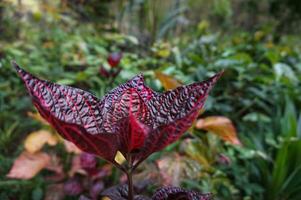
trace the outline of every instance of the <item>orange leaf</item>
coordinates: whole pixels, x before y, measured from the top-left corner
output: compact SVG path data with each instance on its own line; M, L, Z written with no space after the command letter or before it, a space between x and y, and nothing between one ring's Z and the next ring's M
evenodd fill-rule
M182 85L179 81L168 75L161 73L163 72L156 71L155 74L155 76L159 79L165 90L169 90L174 89Z
M70 153L80 154L82 152L77 146L70 142L66 140L64 140L64 145L67 152Z
M197 120L196 127L198 129L203 129L211 132L217 135L223 139L224 140L237 145L241 145L241 143L238 137L237 138L237 133L235 128L231 120L228 118L221 116L211 116L209 117L205 117L207 118Z
M9 178L24 179L24 180L31 179L43 169L47 166L51 159L49 155L45 153L39 152L40 153L31 154L25 151L21 153L21 154L14 162L14 163L10 171L6 176Z
M58 141L58 138L56 137L48 131L46 130L38 130L40 131L33 132L27 136L26 140L25 138L24 146L27 151L31 153L33 153L37 152L46 144L48 144L52 146L56 145Z
M40 122L45 125L49 125L49 124L46 120L42 118L40 114L37 112L35 113L31 112L27 112L27 115L32 118Z

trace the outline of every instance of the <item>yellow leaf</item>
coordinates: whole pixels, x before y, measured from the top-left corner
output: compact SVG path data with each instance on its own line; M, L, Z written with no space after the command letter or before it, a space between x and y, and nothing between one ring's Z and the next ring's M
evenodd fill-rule
M24 145L25 148L28 152L33 153L37 152L38 151L46 144L53 146L57 144L58 140L58 138L53 135L53 134L46 130L38 130L40 131L33 132L29 134L25 140Z
M211 167L210 162L203 151L202 150L197 148L198 147L194 145L190 139L184 141L183 145L185 145L185 153L191 158L196 161L200 164L201 164L203 168L207 170L208 169Z
M262 31L256 31L254 35L255 42L256 40L257 42L261 40L265 37L266 34Z
M176 88L182 85L179 81L168 75L161 73L163 72L156 71L155 74L155 76L159 79L165 90L175 89Z
M121 152L117 151L117 152L115 156L115 160L119 165L120 163L120 165L124 163L126 159L124 157Z
M45 125L49 125L49 124L46 120L42 118L40 114L37 112L35 113L31 112L27 112L27 115L36 120L40 122Z
M205 117L207 118L197 120L196 127L196 128L201 129L203 129L211 132L217 135L223 139L224 140L237 145L241 145L241 143L238 137L237 138L237 133L235 128L231 120L225 117L221 116L212 116L208 117Z
M65 148L68 153L72 153L79 154L82 152L76 145L66 140L62 139L64 143Z
M152 51L156 54L155 55L161 58L166 58L170 56L171 52L171 48L169 43L157 43L152 47Z
M26 180L33 178L33 177L48 165L51 159L49 155L45 153L40 152L33 154L32 154L25 151L21 153L21 154L14 162L14 163L10 171L6 176L9 178L23 179Z
M163 156L158 160L156 162L160 175L162 183L159 184L162 185L167 185L180 186L181 182L181 180L187 179L191 180L200 178L201 174L202 167L195 161L185 156L181 155L177 153L173 153L171 154L166 155L168 156Z

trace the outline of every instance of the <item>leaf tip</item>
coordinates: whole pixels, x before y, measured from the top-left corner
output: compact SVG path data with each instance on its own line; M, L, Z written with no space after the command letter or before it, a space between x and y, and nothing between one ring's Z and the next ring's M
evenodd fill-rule
M224 74L225 70L223 70L217 73L208 80L210 80L214 83L219 79L220 79L223 74Z
M27 73L15 62L17 61L13 60L12 59L11 64L15 69L20 76L21 76L22 78L23 74Z
M12 59L11 64L17 71L21 69L20 68L14 59L13 61Z

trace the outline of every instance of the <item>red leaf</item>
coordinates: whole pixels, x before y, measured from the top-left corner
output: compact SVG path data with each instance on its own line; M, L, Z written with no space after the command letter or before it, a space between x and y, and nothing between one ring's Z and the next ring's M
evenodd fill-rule
M117 140L117 134L107 133L102 127L103 122L101 113L104 108L104 102L99 100L91 94L82 90L66 86L56 84L36 78L19 67L15 64L16 69L23 80L32 98L34 104L43 118L44 118L66 139L72 142L82 150L91 153L96 154L110 161L113 159L117 151L117 145L111 142L113 140Z
M152 153L160 150L177 140L192 124L198 115L199 111L203 106L208 95L212 87L222 74L221 72L207 80L202 82L179 87L173 90L160 94L156 93L152 99L146 103L150 113L153 120L152 125L153 131L149 135L146 141L143 155L146 157Z
M124 118L127 120L122 120L120 126L121 128L122 126L121 132L122 140L123 140L122 144L125 144L124 149L123 147L122 152L125 156L128 153L132 152L134 150L139 150L144 144L146 136L147 138L148 129L145 125L141 123L131 114L130 114L129 118Z
M113 52L115 53L112 53L109 55L107 60L111 67L116 67L119 63L122 57L122 53L118 52Z
M144 83L143 75L137 75L132 79L112 90L100 100L88 92L79 89L61 85L38 79L20 68L14 64L21 78L23 79L36 107L42 116L66 139L77 145L80 149L89 153L96 154L101 157L116 164L114 160L117 151L122 152L127 157L131 154L132 160L137 164L146 158L152 153L160 150L169 144L177 140L191 125L203 105L210 90L222 73L217 74L206 81L176 88L176 89L160 94L153 91L148 87Z

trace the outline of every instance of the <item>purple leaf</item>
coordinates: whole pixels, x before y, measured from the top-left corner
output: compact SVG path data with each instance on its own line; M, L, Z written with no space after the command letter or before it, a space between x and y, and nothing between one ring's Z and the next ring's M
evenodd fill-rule
M64 184L64 190L65 194L72 196L76 196L82 193L84 189L80 181L76 178L71 178L73 179L70 179L66 182Z
M213 199L211 194L210 193L204 194L198 192L192 191L177 187L162 187L156 191L152 198L152 200L211 200Z
M123 200L127 200L128 198L128 186L126 185L117 185L107 189L100 194L103 196L105 196L111 198L109 199Z
M84 195L81 195L79 198L79 200L93 200L89 198Z
M80 156L80 161L82 168L87 169L95 169L97 162L96 157L94 155L86 153L82 153Z
M116 67L119 63L122 57L122 53L118 52L113 52L115 53L112 53L109 55L107 60L111 67Z
M66 139L72 142L82 150L99 156L115 164L114 158L118 150L127 158L132 157L132 162L136 166L153 152L158 151L175 141L189 128L201 109L210 90L222 73L217 74L206 81L179 87L173 90L162 93L155 92L144 84L143 74L138 75L125 83L112 90L100 100L88 92L72 87L59 85L48 81L38 79L22 69L17 64L13 64L24 82L33 100L34 104L42 116Z
M126 185L116 185L103 191L101 195L104 196L108 197L113 200L127 200L128 198L128 186ZM134 200L150 200L150 198L140 195L135 195L134 198Z
M104 188L104 183L102 182L97 182L95 183L94 183L90 189L90 195L92 198L94 200L98 199L98 197L100 194L100 193Z

